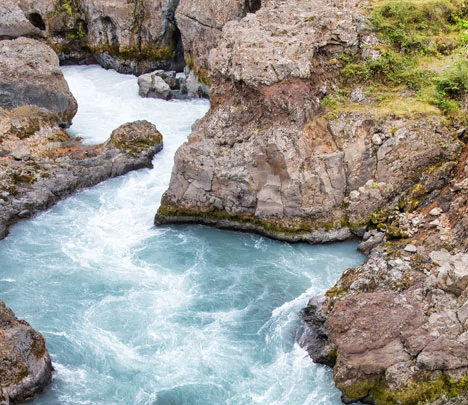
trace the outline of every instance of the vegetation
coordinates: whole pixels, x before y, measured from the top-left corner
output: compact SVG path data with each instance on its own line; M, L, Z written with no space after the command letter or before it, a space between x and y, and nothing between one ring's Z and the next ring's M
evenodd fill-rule
M337 91L322 100L322 105L332 113L337 113L349 110L359 111L369 109L369 105L361 107L348 102L351 89L360 86L365 94L373 103L378 115L380 108L382 114L393 111L398 114L409 115L416 113L442 113L452 118L466 119L459 111L461 102L468 89L468 8L462 0L374 0L369 15L369 21L381 43L361 55L343 53L336 61L341 67L343 86Z

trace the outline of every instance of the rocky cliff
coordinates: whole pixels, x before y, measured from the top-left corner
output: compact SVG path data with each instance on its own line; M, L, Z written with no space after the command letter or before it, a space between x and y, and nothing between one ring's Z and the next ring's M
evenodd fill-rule
M370 256L362 267L348 270L323 299L312 300L303 315L308 325L299 339L315 360L334 366L334 378L345 402L361 401L380 404L465 403L468 389L466 351L467 254L466 215L466 93L468 89L466 54L465 27L467 12L464 3L458 1L361 3L350 1L296 1L293 9L287 1L264 1L256 12L225 24L217 47L210 52L208 62L211 84L211 110L194 125L192 133L176 155L171 181L155 219L157 224L193 222L256 232L288 241L326 242L355 236L364 237L360 248Z
M8 405L9 404L20 403L31 399L40 392L50 383L52 376L52 367L50 357L45 345L45 341L42 335L33 329L27 322L17 319L13 312L0 300L0 403Z
M6 0L1 4L0 39L9 39L24 36L45 40L58 54L62 62L69 63L98 61L104 67L114 69L124 73L134 73L138 74L155 69L180 70L185 66L180 33L175 21L175 11L179 0L137 0L133 1L121 0L110 1L96 0L45 0L35 1Z
M195 76L191 80L199 80L206 85L210 83L208 60L210 50L215 47L221 35L222 28L228 21L241 19L248 13L256 12L261 6L260 0L203 1L183 0L115 0L111 2L102 0L4 0L0 6L0 39L12 39L24 36L46 41L58 54L63 63L98 63L107 68L111 68L123 73L139 74L158 69L182 71L186 64Z

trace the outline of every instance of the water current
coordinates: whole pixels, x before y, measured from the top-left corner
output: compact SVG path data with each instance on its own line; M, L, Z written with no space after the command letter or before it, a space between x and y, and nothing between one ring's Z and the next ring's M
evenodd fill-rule
M164 101L138 98L136 79L94 66L62 68L80 106L70 131L90 143L103 142L120 123L146 118L157 125L164 137L164 150L154 158L154 169L134 172L78 193L45 212L14 227L9 237L0 242L0 296L16 313L45 335L55 368L53 384L34 404L54 405L58 404L245 405L249 404L318 405L341 404L339 392L334 388L330 369L312 363L305 352L295 342L295 334L300 325L299 312L311 296L321 294L332 285L347 267L359 265L363 260L352 242L322 246L282 243L255 235L216 230L201 226L153 227L153 218L161 197L169 182L174 153L190 132L191 124L208 110L209 104L203 100Z

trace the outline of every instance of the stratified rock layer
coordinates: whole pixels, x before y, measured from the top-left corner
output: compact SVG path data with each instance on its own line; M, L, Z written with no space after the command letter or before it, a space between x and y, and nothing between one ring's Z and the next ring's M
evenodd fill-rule
M22 320L18 320L11 310L0 300L0 400L7 404L21 403L31 399L42 391L50 383L52 376L52 366L49 354L45 346L45 339L26 322Z

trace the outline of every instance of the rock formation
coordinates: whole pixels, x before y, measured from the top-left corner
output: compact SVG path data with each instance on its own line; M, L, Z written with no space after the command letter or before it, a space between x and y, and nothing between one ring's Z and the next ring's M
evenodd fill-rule
M157 0L114 1L111 5L105 0L4 0L0 6L0 39L10 39L22 36L45 40L58 54L63 63L98 63L107 68L111 68L123 73L133 73L138 75L157 69L182 71L187 62L187 76L193 84L200 83L198 90L192 93L207 96L209 88L208 60L209 52L217 43L223 27L228 21L241 19L248 13L256 12L260 7L260 0L231 0L227 1Z
M175 10L178 4L178 0L138 0L134 1L120 0L111 3L101 0L38 0L33 1L5 0L2 4L0 19L0 38L5 39L26 36L46 39L48 44L56 51L63 62L73 63L98 61L104 67L114 69L124 73L141 73L161 68L168 70L182 70L184 65L182 45L178 28L175 21Z
M13 312L0 300L0 402L6 404L20 403L31 399L39 393L50 383L52 376L52 366L49 354L45 346L45 340L42 335L33 329L27 322L17 319Z
M59 61L55 53L46 45L34 40L26 38L20 38L10 41L0 41L0 107L7 110L30 105L56 113L62 126L67 126L77 111L77 105L76 101L70 92L59 67Z
M359 401L381 404L448 404L467 403L468 367L466 351L467 259L466 152L463 106L461 116L448 118L434 107L450 101L439 99L422 105L414 90L435 73L416 69L397 76L398 53L391 53L371 29L362 4L351 1L296 1L293 10L287 1L269 0L254 14L225 23L217 47L209 53L208 64L211 85L211 110L195 124L187 142L177 152L171 180L155 219L157 224L197 222L222 227L254 231L282 240L320 242L345 239L353 235L364 237L360 249L370 255L364 266L346 271L340 281L321 299L314 299L304 313L307 326L299 339L315 360L334 367L334 378L346 402ZM445 55L458 47L448 42L432 52ZM385 91L368 82L364 91L356 82L358 77L379 82ZM380 100L386 97L394 101L387 109ZM409 87L397 88L398 81ZM340 102L341 108L328 108Z
M113 133L110 140L103 145L85 146L79 140L70 137L62 127L72 119L77 109L77 105L59 68L58 58L49 47L35 40L24 38L0 41L0 154L0 238L5 237L10 225L48 207L78 189L91 186L108 178L117 176L142 167L151 167L152 158L162 147L162 136L150 122L138 122L124 125Z
M207 116L197 123L187 143L177 152L171 184L162 201L156 222L200 222L251 230L286 240L304 240L319 242L349 238L352 231L361 233L372 214L387 207L394 207L428 168L435 165L439 168L426 180L429 189L450 171L460 147L454 134L436 118L416 117L410 120L392 116L377 117L371 114L344 114L332 120L325 120L319 101L333 85L333 79L340 71L330 61L337 55L347 51L357 52L373 39L355 5L349 2L343 12L325 2L319 3L297 2L297 12L291 14L287 4L282 2L263 8L240 21L226 24L220 46L211 53L212 78L214 86L211 96L211 108ZM408 151L404 159L399 159L402 150Z

